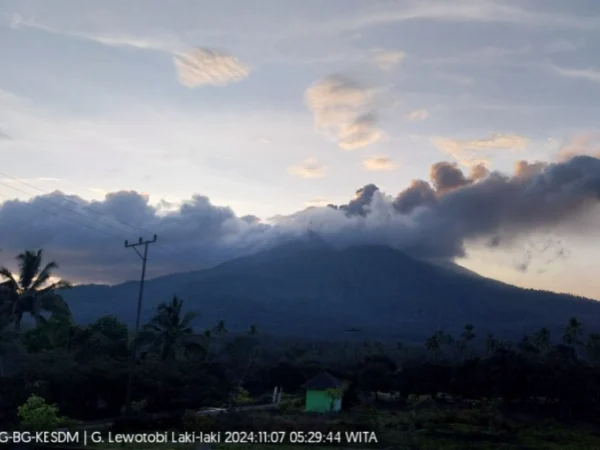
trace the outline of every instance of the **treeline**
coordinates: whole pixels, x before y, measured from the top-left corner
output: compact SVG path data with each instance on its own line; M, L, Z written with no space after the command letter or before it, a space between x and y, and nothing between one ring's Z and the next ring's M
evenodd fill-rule
M137 335L133 390L133 409L140 414L165 413L170 418L163 425L180 423L185 411L208 407L226 407L238 404L270 402L273 386L281 386L287 394L302 394L301 385L324 368L351 383L343 402L344 408L353 408L366 401L379 401L400 407L412 396L428 396L435 402L492 402L503 407L568 418L597 416L600 412L600 339L597 333L586 334L583 325L571 318L561 336L552 336L546 328L515 343L497 339L490 335L478 337L473 326L466 325L462 334L455 337L441 331L428 338L420 349L395 344L366 341L362 343L291 343L281 345L261 335L256 325L242 332L229 331L223 320L201 333L195 333L198 314L186 311L182 301L175 297L157 307L156 315ZM61 415L78 420L90 420L119 417L123 414L134 336L127 326L109 315L87 325L76 324L71 318L68 307L58 294L71 285L64 281L49 283L56 263L42 265L42 251L18 255L19 273L14 275L6 269L0 269L5 281L0 286L0 423L19 426L17 411L33 394L58 407ZM149 428L162 426L154 423Z

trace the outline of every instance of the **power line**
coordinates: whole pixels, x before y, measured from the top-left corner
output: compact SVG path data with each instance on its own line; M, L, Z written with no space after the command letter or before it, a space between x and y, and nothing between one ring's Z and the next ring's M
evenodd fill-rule
M47 214L53 215L69 222L86 227L87 228L94 231L100 232L111 237L112 238L119 237L100 229L95 228L87 224L75 221L67 217L65 217L52 211L49 211L38 206L27 202L19 202L31 208L39 210ZM9 199L9 197L5 195L0 193L0 196Z
M152 233L144 228L129 224L112 216L93 209L65 197L65 201L83 209L88 210L102 217L106 217L127 227L131 230L140 230L146 233ZM93 218L79 211L66 207L66 205L54 202L46 198L41 198L39 199L57 207L78 215L88 220L94 220ZM47 195L54 195L56 194L44 190L0 171L0 175L7 177L32 188ZM159 251L161 251L166 258L175 262L175 253L170 251L161 245L157 245ZM73 220L69 220L73 223L79 224L93 230L101 232L104 234L117 237L123 239L123 235L112 235L100 229L96 229L84 223L80 223ZM28 195L33 194L0 181L1 185ZM109 223L104 224L122 233L130 233L130 231L115 226ZM37 208L43 211L60 217L66 219L58 214L46 211L40 208ZM29 206L34 206L27 202L20 202ZM4 194L3 197L8 198ZM179 259L176 261L179 263Z
M114 217L95 210L87 205L83 205L64 196L63 200L80 208L101 216L106 217L129 228L129 229L134 230L141 231L145 233L151 233L150 231L124 222ZM49 192L37 187L18 178L2 172L0 172L0 175L13 180L47 195L57 195L53 192ZM69 210L88 219L92 219L88 216L78 211L66 208ZM12 189L17 189L1 181L0 184ZM122 232L125 231L110 224L106 224L117 230ZM57 204L57 206L64 207L64 205Z

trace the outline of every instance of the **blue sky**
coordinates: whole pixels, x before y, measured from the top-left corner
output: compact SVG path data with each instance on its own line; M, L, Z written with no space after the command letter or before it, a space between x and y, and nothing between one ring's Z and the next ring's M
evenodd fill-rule
M289 214L315 204L346 202L358 188L372 182L393 196L415 179L428 178L430 165L441 160L455 162L467 172L476 163L511 174L516 160L555 162L566 153L597 154L600 99L600 4L596 1L389 0L215 1L56 1L0 0L0 118L2 173L21 179L40 190L4 179L0 194L25 200L44 191L58 191L101 202L107 192L131 190L147 194L151 205L166 200L175 206L197 194L207 196L214 205L230 206L238 216L252 214L265 219L278 214ZM593 232L589 226L584 234L555 230L570 249L566 260L520 272L513 267L530 253L532 242L547 240L548 232L529 234L511 248L495 252L474 242L468 243L471 257L460 262L479 272L521 285L566 291L600 297L589 262Z

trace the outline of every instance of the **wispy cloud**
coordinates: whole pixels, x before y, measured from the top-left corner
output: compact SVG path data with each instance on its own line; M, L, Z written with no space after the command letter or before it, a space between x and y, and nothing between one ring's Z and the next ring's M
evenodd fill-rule
M581 40L574 41L565 39L562 39L551 42L544 46L544 51L551 53L562 53L575 51L580 49L585 46L585 41Z
M231 83L238 82L249 76L250 72L250 68L231 55L214 49L199 48L187 52L174 57L174 61L180 82L187 87L194 88L206 85L224 86Z
M390 171L396 169L397 165L391 158L387 156L382 155L380 156L376 156L365 158L363 161L363 167L370 171Z
M10 184L37 183L35 182L50 183L62 183L62 180L58 178L48 177L35 177L33 178L20 178L16 179L14 178L10 178L0 179L0 182Z
M108 193L109 192L105 190L100 188L88 188L89 190L90 191L96 194L98 194L102 196L106 196Z
M374 91L363 87L345 77L334 75L319 81L315 83L306 90L305 95L306 104L313 113L315 126L319 130L323 131L334 137L341 148L349 150L365 147L382 139L384 133L376 127L376 120Z
M88 32L81 30L71 30L53 26L43 23L32 18L25 19L19 13L14 13L9 18L9 26L13 29L28 28L35 29L52 34L61 35L94 42L111 47L128 47L146 50L152 50L171 53L187 47L175 34L168 34L160 33L141 35L136 35L124 33L104 32Z
M487 138L473 139L463 139L437 138L433 139L434 145L444 152L449 154L458 161L466 165L474 165L488 161L481 159L481 152L488 150L524 150L529 144L529 140L525 137L514 134L491 133Z
M457 55L451 55L425 59L422 62L429 64L438 64L443 65L447 64L463 66L464 65L475 65L506 63L515 64L520 62L514 57L529 55L534 48L530 45L525 45L520 47L512 48L492 47L490 46Z
M403 62L406 57L406 53L400 51L388 50L377 49L373 51L373 57L376 64L381 70L388 71L392 69L398 65Z
M573 136L565 145L560 148L558 155L558 159L561 161L565 161L577 155L586 155L598 157L600 158L600 133L596 132L597 133L584 133Z
M429 112L425 109L421 109L413 111L406 115L406 119L412 121L418 121L425 120L430 117L430 116Z
M305 202L305 206L312 207L322 207L332 203L329 199L325 198L312 198L314 199L310 199Z
M289 168L288 171L291 174L303 178L308 178L312 179L317 178L321 178L325 175L326 169L323 165L318 162L315 158L310 158L305 160L300 164Z
M552 69L558 74L565 77L583 79L597 83L600 83L600 69L591 68L585 69L581 69L565 68L553 65Z

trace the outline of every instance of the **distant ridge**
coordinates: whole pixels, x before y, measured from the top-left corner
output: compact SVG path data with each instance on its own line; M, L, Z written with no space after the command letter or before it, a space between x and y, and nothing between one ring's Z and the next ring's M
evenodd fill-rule
M147 281L144 300L143 320L149 320L158 304L176 294L185 300L186 307L201 313L202 324L211 324L223 318L231 329L246 329L249 324L256 324L264 333L299 336L308 333L315 338L344 339L349 335L342 331L354 327L361 329L361 337L384 339L423 339L439 329L460 332L465 323L472 323L481 333L492 332L499 336L518 337L544 326L560 331L570 317L576 316L590 329L600 329L600 302L563 294L523 289L480 276L452 263L433 263L415 259L389 247L368 245L337 249L329 245L314 231L267 251L229 261L207 270L169 275ZM79 286L63 294L78 321L88 322L107 314L112 314L129 323L134 322L138 284L134 282L113 286Z

